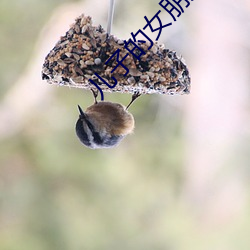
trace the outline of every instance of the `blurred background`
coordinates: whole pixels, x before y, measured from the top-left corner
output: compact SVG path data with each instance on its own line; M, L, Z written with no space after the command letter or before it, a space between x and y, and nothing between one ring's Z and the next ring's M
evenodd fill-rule
M72 88L52 86L41 80L41 70L44 58L78 15L82 13L92 16L95 24L106 27L109 0L72 1L68 0L1 0L0 5L0 220L0 250L108 250L112 249L127 250L223 250L250 250L250 85L250 0L227 0L193 1L173 25L164 29L160 38L160 43L182 55L189 68L192 80L191 94L186 96L171 96L149 95L140 97L130 109L136 120L135 134L129 136L115 149L91 150L82 146L75 135L74 126L78 117L77 104L85 108L94 102L91 92ZM145 25L144 15L150 18L161 8L156 1L117 0L112 34L124 39ZM124 94L105 94L106 100L127 104L132 96ZM167 13L162 14L163 23L172 21Z

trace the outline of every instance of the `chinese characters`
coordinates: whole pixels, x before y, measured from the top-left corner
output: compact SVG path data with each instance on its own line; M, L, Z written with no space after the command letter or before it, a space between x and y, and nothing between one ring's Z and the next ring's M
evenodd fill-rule
M135 34L131 31L132 40L131 37L128 41L124 41L124 47L128 52L124 56L120 56L120 49L117 49L109 59L105 63L106 65L115 59L116 65L111 72L112 74L120 65L125 70L124 77L129 73L129 69L123 63L129 54L130 53L135 59L140 61L142 56L146 54L146 52L138 46L135 42L146 43L146 41L142 40L136 40L137 35L139 34L143 35L150 44L147 50L151 49L153 45L153 41L142 31L149 28L152 33L157 32L156 42L158 41L162 32L163 28L165 28L172 25L172 22L165 24L163 24L160 18L161 11L166 11L171 17L174 21L178 20L176 18L180 17L183 12L184 14L184 8L188 8L190 5L190 1L194 0L161 0L158 5L162 8L149 20L148 16L144 16L146 24L143 28L143 30L139 29ZM114 76L110 77L114 80L114 85L110 85L106 80L101 77L96 73L94 74L105 84L110 88L114 88L117 84L117 80ZM91 79L88 80L95 85L101 94L101 99L103 102L104 98L102 89ZM158 27L153 27L152 22L153 24L154 20L158 21Z

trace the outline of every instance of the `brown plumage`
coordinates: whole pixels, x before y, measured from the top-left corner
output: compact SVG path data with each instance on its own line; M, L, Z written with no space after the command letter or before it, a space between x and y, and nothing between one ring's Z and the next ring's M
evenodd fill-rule
M134 120L133 116L129 113L123 105L117 103L107 102L99 102L95 104L94 104L86 109L85 113L96 129L97 131L102 132L106 131L108 134L115 135L126 135L132 133L134 128Z
M85 112L81 109L82 108L78 105L79 112L80 114L76 124L76 133L81 142L86 146L92 149L103 148L110 148L118 145L122 139L133 131L134 127L134 118L127 110L123 105L117 103L107 102L102 101L97 103L96 98L96 94L93 92L95 99L95 104L87 108ZM132 98L131 104L139 95L135 94Z

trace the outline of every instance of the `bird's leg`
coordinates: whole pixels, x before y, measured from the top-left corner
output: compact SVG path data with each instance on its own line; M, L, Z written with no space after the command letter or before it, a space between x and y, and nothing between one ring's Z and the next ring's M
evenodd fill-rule
M138 92L140 91L135 92L132 96L132 98L129 104L127 105L126 110L130 107L133 102L140 96L142 95Z
M95 104L99 103L97 101L98 94L98 91L94 91L91 87L91 90L93 94L95 102L94 104Z

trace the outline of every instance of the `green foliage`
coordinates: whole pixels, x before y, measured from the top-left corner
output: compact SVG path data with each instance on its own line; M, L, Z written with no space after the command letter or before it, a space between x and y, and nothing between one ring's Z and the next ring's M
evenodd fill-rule
M0 53L1 57L0 64L0 97L2 97L4 93L15 81L25 68L33 49L42 26L46 21L55 7L64 2L70 2L66 0L52 0L54 1L46 0L41 1L39 0L14 0L10 1L6 0L1 0L0 5Z

